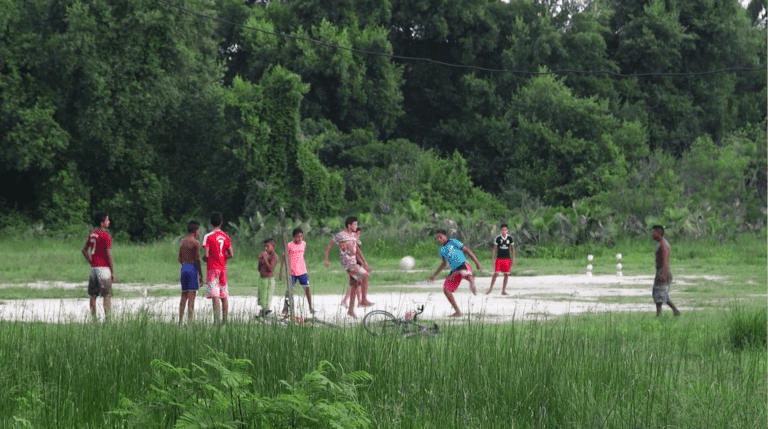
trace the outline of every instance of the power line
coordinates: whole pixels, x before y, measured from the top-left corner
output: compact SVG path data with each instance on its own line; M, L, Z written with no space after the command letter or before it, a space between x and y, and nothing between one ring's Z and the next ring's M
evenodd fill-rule
M530 75L589 74L601 74L624 78L651 76L691 76L715 74L738 71L755 71L768 69L768 67L733 67L701 72L655 72L626 74L603 70L590 70L560 69L549 71L531 71L489 68L471 65L466 65L451 63L435 60L430 58L414 57L370 51L347 47L311 38L276 32L231 22L220 18L200 13L182 6L163 0L155 0L159 2L197 16L203 18L254 31L279 37L305 41L316 44L364 55L379 56L405 61L424 62L449 67L474 70L495 73L526 74Z

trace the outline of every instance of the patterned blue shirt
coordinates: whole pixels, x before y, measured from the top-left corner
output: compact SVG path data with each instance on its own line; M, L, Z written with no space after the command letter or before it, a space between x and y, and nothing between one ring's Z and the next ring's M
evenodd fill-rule
M446 243L440 246L439 251L439 255L447 261L451 269L454 270L466 261L466 258L462 250L463 244L454 238L449 238Z

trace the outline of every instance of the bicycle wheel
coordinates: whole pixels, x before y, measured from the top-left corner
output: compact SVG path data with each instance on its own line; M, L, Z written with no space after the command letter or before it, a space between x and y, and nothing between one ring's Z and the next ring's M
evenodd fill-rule
M368 313L364 316L362 324L366 331L375 336L397 334L401 333L400 321L396 318L392 314L382 310L375 310Z

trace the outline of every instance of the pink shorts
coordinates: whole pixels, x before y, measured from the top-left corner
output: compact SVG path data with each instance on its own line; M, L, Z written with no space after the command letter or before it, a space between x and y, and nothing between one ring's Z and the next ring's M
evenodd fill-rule
M452 292L457 289L462 279L462 271L458 270L456 271L452 271L446 278L444 282L444 291L448 291ZM464 263L466 269L461 269L470 274L472 273L472 269L468 263Z
M207 281L205 298L228 298L227 282L226 277L226 270L210 269L207 272Z
M511 258L496 258L495 261L495 273L499 273L500 272L505 273L509 273L511 265Z

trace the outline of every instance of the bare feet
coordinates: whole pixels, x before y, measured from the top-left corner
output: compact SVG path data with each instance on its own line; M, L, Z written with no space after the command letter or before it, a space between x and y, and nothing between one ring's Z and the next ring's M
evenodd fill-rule
M343 307L347 308L349 307L347 301L342 301L341 304Z
M489 289L486 293L486 295L491 293L492 291L492 289Z
M463 315L458 311L449 316L450 317L454 318L455 317L460 317Z
M374 303L369 301L367 301L359 304L359 306L366 307L374 305Z
M470 285L470 289L474 296L475 294L476 296L476 288L474 284L475 283L471 283Z
M506 291L502 291L501 295L508 295L508 293Z
M357 318L356 314L352 311L351 311L347 313L348 316L353 318L356 319L357 319Z

